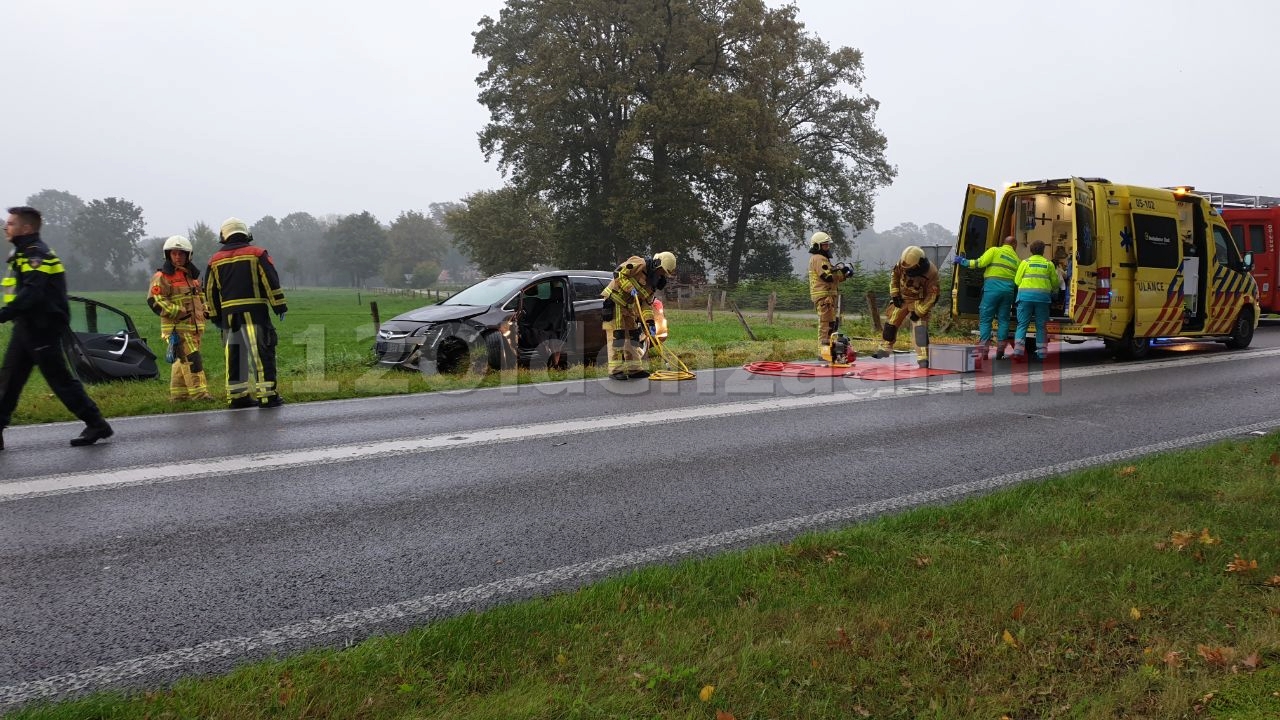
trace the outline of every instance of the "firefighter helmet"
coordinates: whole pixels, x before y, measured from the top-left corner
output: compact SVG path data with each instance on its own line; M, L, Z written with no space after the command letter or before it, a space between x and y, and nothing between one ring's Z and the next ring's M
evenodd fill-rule
M222 224L220 228L220 242L225 242L233 236L237 234L242 234L247 237L250 235L249 228L245 222L235 217L228 217Z
M900 263L907 268L912 268L918 265L926 257L924 252L920 247L912 245L905 248L901 256Z
M828 244L832 241L830 237L826 232L819 231L812 234L811 241L810 250L813 251L823 244Z
M674 275L676 270L676 258L674 254L670 252L665 251L654 254L653 258L666 273L669 276Z
M179 235L168 237L163 245L163 251L166 253L171 250L176 249L191 253L194 248L188 239Z

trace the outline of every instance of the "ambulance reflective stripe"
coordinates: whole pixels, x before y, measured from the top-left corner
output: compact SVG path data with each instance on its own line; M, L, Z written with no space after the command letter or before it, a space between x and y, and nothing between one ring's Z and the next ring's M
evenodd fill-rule
M1243 295L1252 284L1251 294L1256 294L1256 284L1251 277L1246 274L1236 272L1223 265L1216 265L1212 281L1213 307L1210 314L1210 319L1206 324L1206 333L1226 333L1231 330L1244 301Z
M1080 290L1078 288L1075 292L1075 302L1072 313L1072 318L1075 323L1082 324L1092 324L1096 311L1096 291L1089 289Z
M1183 286L1184 278L1179 275L1170 284L1164 304L1157 316L1148 328L1148 335L1152 337L1165 337L1181 332L1183 319Z

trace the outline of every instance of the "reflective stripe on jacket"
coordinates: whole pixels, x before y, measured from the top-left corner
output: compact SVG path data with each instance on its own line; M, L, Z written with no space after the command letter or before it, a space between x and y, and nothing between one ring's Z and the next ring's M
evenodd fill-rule
M41 241L37 233L13 238L14 251L8 258L8 274L0 285L3 289L3 306L0 310L0 321L14 320L27 321L42 327L68 324L70 317L64 266L55 253Z
M808 275L811 301L816 301L825 297L835 297L839 294L838 285L843 279L843 274L837 273L826 256L816 252L811 257L809 264Z
M206 318L205 305L200 283L198 279L192 278L183 269L178 269L170 275L158 270L152 277L147 300L149 307L159 315L161 322L161 333L167 337L172 331L191 332L203 330Z
M600 296L613 301L616 309L631 318L636 314L636 298L640 303L640 315L642 320L647 322L653 319L652 301L655 295L648 276L648 264L644 257L633 256L616 268L613 278ZM619 329L630 329L619 326Z
M269 308L278 315L287 311L284 294L274 265L265 249L251 245L246 241L232 241L224 244L223 249L211 256L206 274L205 301L209 319L218 324L225 324L224 316L233 309L258 307Z
M996 278L1001 279L1014 280L1020 264L1020 260L1015 250L1007 245L1000 245L989 249L979 258L975 261L969 261L965 264L969 267L984 268L984 279Z
M1020 263L1015 278L1018 287L1020 299L1027 299L1040 300L1040 294L1045 295L1044 300L1048 300L1059 287L1059 278L1056 269L1052 263L1040 255L1032 255Z

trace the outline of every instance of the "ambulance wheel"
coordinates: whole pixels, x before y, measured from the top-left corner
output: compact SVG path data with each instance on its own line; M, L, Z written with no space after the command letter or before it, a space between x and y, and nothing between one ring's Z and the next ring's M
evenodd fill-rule
M1253 310L1249 307L1244 307L1239 314L1229 339L1224 342L1229 349L1243 349L1248 347L1251 343L1254 333Z
M1139 360L1145 358L1150 352L1150 338L1135 338L1133 325L1129 325L1121 339L1111 344L1112 350L1118 360Z

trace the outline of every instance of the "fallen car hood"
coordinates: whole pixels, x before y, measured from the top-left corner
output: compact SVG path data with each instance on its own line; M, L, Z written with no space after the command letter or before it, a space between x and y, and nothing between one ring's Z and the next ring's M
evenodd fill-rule
M479 315L488 311L488 307L462 305L430 305L404 313L392 318L392 321L402 321L430 323L459 320Z

